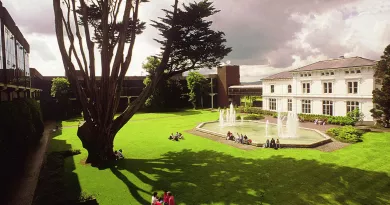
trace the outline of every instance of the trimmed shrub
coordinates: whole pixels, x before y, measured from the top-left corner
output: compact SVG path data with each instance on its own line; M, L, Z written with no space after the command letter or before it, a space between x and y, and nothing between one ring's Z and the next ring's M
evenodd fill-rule
M249 114L243 117L245 118L242 119L247 120L259 120L264 119L264 116L257 114Z
M0 139L0 146L1 152L9 152L17 148L20 152L31 143L39 141L42 135L44 128L42 117L39 104L35 101L31 99L17 99L10 101L0 102L0 136L2 136Z
M298 114L298 116L302 121L309 122L314 122L315 120L326 121L326 123L331 124L340 125L344 126L345 125L350 125L354 126L357 121L356 118L354 118L350 116L330 116L326 115L308 114ZM275 118L277 118L277 112L273 111L263 110L259 108L253 107L243 107L241 106L235 109L237 113L242 113L257 114L271 116ZM286 114L287 113L283 112L282 115Z
M328 130L327 129L327 134L342 142L352 143L361 142L362 140L361 136L365 133L364 132L363 130L356 129L355 127L348 125L349 126L345 126L336 128L332 128Z

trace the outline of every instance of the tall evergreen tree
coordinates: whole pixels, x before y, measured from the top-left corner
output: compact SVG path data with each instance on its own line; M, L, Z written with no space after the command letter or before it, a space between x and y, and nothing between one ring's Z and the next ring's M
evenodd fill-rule
M390 44L384 49L384 55L381 56L381 60L377 63L375 75L374 76L377 82L381 83L381 85L373 91L373 99L374 107L371 111L373 117L377 119L378 122L382 123L382 126L389 127L390 115Z

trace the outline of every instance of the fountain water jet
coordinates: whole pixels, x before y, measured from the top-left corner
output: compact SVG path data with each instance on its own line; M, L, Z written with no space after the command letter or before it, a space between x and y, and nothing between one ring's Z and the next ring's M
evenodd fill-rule
M220 114L219 119L220 126L224 126L227 125L231 126L235 125L236 119L236 112L232 103L231 102L230 108L228 108L227 107L226 112L224 110L220 110ZM225 116L225 120L224 118Z

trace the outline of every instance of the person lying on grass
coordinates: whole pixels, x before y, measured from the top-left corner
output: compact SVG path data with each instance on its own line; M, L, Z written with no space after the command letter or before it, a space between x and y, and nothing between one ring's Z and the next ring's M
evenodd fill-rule
M114 152L116 159L116 160L123 159L124 159L124 157L122 153L122 149L118 150L120 151L116 151Z

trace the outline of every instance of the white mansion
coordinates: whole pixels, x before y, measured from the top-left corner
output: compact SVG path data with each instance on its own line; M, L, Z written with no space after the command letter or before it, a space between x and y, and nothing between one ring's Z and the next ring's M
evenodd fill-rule
M336 59L321 61L290 71L276 74L263 79L263 109L277 111L285 112L294 110L298 113L318 114L325 115L344 116L350 111L357 108L364 114L364 121L373 121L370 111L373 107L373 97L372 92L377 85L374 77L376 61L358 57L347 58L341 57Z

